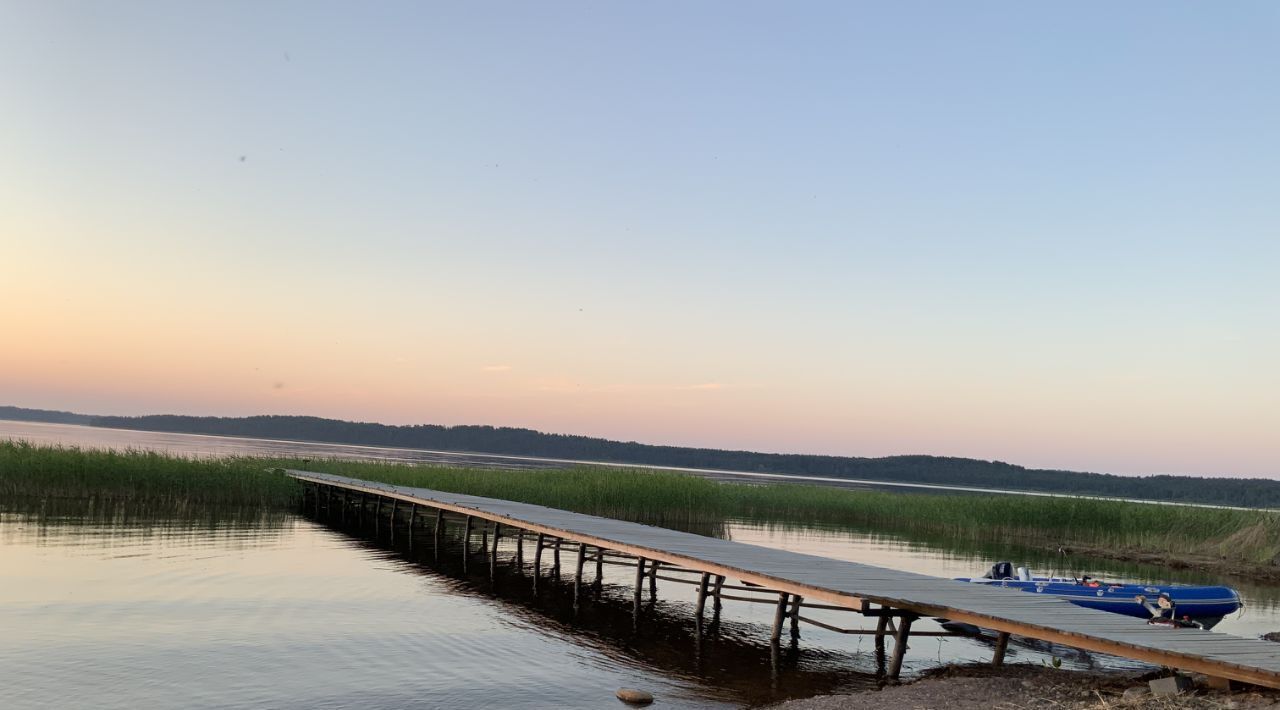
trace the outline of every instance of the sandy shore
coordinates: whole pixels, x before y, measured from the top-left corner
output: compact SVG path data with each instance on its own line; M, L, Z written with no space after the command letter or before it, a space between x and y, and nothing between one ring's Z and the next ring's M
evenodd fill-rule
M1112 709L1143 710L1195 708L1208 710L1280 708L1280 691L1250 690L1228 693L1209 689L1201 683L1191 692L1175 697L1154 698L1147 690L1147 681L1155 675L1102 674L1060 670L1045 667L1012 665L1001 669L973 666L944 668L908 684L848 695L821 696L772 706L771 710L1012 710L1025 708L1065 710L1105 710Z

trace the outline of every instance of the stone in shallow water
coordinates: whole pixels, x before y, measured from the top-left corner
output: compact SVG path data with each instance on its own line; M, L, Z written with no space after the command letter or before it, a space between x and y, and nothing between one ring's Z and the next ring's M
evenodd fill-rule
M628 688L619 688L616 693L616 697L626 703L641 705L652 703L654 699L652 694L648 692L640 690Z

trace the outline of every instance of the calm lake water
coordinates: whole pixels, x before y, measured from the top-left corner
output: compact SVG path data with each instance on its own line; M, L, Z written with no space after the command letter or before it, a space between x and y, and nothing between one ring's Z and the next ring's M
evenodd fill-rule
M233 510L88 509L79 504L0 501L0 676L0 708L266 707L613 707L618 686L645 687L660 698L655 707L728 707L765 704L785 698L875 686L871 639L804 627L800 644L773 657L766 641L773 608L727 601L719 629L699 642L692 621L694 588L663 581L637 629L632 625L630 570L607 567L604 591L574 611L570 592L543 579L540 595L508 564L492 582L481 564L462 571L460 548L447 547L437 562L427 541L334 524L299 512L268 516ZM771 526L729 520L714 533L740 541L949 577L983 571L996 559L1009 558L1056 570L1126 580L1225 581L1085 559L1038 558L1010 543L960 549L844 530ZM157 449L190 454L314 455L315 445L0 422L0 436L90 446ZM1280 590L1226 579L1242 590L1248 607L1220 624L1217 630L1251 636L1280 628ZM907 673L948 661L987 660L991 648L975 640L919 638L909 648ZM1123 661L1056 648L1013 645L1009 662L1051 663L1056 656L1066 667L1137 667ZM814 612L810 615L845 627L862 625L852 613ZM354 448L375 459L371 449L323 446L337 457Z

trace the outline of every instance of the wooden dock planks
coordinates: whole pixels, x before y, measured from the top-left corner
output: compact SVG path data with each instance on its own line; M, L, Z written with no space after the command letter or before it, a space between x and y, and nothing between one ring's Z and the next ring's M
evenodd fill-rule
M700 572L734 578L814 601L857 610L873 605L966 622L994 630L1224 678L1280 688L1280 646L1269 642L1194 629L1171 629L1150 626L1141 620L1083 608L1062 600L984 584L968 584L908 572L763 547L530 504L367 481L313 472L289 471L298 480L419 504L520 528L575 543L604 548Z

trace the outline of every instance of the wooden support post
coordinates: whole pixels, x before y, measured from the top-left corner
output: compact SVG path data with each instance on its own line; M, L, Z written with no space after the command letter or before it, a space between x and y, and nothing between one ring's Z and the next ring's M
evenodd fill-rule
M534 558L533 571L533 588L536 593L540 576L542 554L545 546L545 534L539 532L536 539Z
M889 621L889 616L882 615L878 618L875 632L874 643L875 656L878 674L883 674L886 667L885 644L885 636Z
M392 502L390 514L390 539L394 544L395 536L396 518L398 503L398 499L392 499Z
M440 541L443 528L443 509L437 507L435 517L433 528L433 552L434 558L438 560L440 555Z
M469 543L471 538L473 517L468 515L465 520L465 526L463 539L462 554L463 568L464 574L467 570L467 564L470 553Z
M562 539L557 537L554 542L553 555L553 561L551 573L554 579L559 580L561 575L561 547Z
M603 584L603 573L604 549L596 547L595 570L595 576L593 582L593 589L598 593L602 590Z
M803 597L799 595L792 595L792 602L790 612L790 636L793 643L798 641L800 637L799 624L799 614L801 606L803 602Z
M574 607L577 608L579 602L580 590L582 584L584 567L586 559L586 553L587 547L585 543L580 543L577 552L576 571L574 581L573 593Z
M499 541L501 534L500 524L495 522L493 526L493 533L492 544L489 559L489 568L491 581L496 579L496 568L497 562Z
M321 486L318 482L314 487L314 508L315 516L319 519L321 507L320 500Z
M523 574L523 542L525 531L519 528L516 537L516 546L515 550L516 570L517 574Z
M722 588L726 578L722 575L717 574L713 592L713 616L717 621L722 607L722 599L721 601Z
M489 526L487 521L481 522L481 534L482 532L480 551L483 554L488 554Z
M412 503L411 502L410 509L410 513L408 525L411 532L416 522L416 513L417 505Z
M347 520L347 509L349 506L348 496L349 494L346 489L342 489L341 496L341 514L340 518L341 522L345 524Z
M894 654L888 670L888 676L891 680L898 681L903 661L908 645L908 640L913 617L905 614L899 621L895 641Z
M1005 655L1010 635L1008 632L998 632L992 660L993 667L999 667L1003 665Z
M661 563L657 560L653 560L650 565L649 576L649 580L650 602L656 602L657 582L657 574L658 568Z
M780 592L776 606L774 620L770 638L770 643L775 645L780 641L782 627L785 616L789 594L785 592Z
M644 577L646 560L642 557L637 557L636 566L633 603L634 603L633 613L637 615L639 614Z
M705 604L707 595L710 577L709 573L704 572L701 576L698 591L696 609L696 624L699 631L702 627Z

